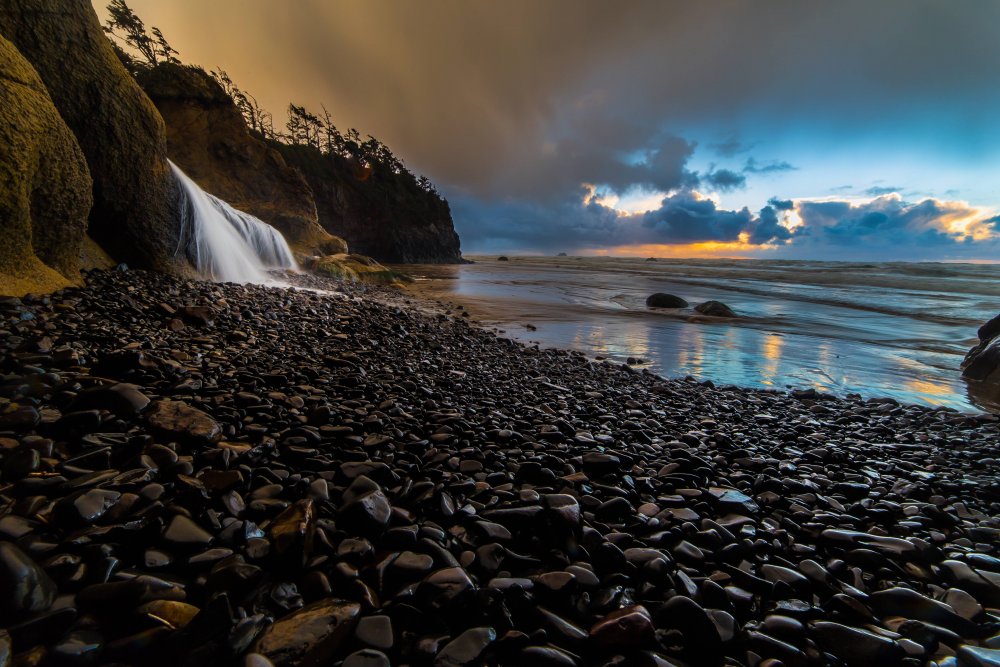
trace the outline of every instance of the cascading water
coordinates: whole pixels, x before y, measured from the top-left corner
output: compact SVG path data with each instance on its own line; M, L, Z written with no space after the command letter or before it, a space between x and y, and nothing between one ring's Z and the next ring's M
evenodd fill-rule
M268 269L299 269L284 237L274 228L255 217L234 208L222 200L204 191L171 161L171 167L181 189L181 246L198 271L203 275L219 282L252 283L269 282Z

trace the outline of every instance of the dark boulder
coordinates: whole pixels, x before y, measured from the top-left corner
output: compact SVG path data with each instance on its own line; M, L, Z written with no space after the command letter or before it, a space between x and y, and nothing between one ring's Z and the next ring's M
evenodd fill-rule
M738 316L730 307L719 301L711 300L699 304L694 307L695 311L708 316L734 318Z
M688 302L682 298L677 296L665 293L655 293L646 298L646 306L658 308L685 308L689 306Z
M992 411L1000 411L1000 315L997 315L978 329L979 342L966 355L961 365L963 378L967 381L970 398L976 403Z

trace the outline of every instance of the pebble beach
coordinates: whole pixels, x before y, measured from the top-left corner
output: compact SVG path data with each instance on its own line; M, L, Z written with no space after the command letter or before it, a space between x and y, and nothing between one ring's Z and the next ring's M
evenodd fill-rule
M654 375L632 367L503 339L455 312L390 290L309 279L308 289L206 283L138 271L91 271L85 287L0 302L0 578L12 595L0 603L0 665L202 665L379 667L383 665L735 665L1000 665L1000 468L997 419L990 415L801 391L749 389Z

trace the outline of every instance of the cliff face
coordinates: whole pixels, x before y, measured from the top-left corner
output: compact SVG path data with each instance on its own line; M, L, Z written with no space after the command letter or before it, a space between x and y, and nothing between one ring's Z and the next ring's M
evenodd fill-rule
M225 200L233 206L255 216L277 228L294 248L306 253L327 254L347 252L343 241L330 235L319 225L312 191L300 172L287 164L280 153L250 133L242 116L222 87L202 69L166 63L139 73L139 82L166 122L168 156L189 176L205 190Z
M0 294L20 296L29 292L46 292L63 287L79 279L79 264L91 202L91 180L83 154L73 134L63 121L37 73L10 42L0 37L0 222Z
M176 185L166 161L166 135L159 113L115 55L89 2L78 0L0 0L0 34L10 40L39 73L60 115L76 137L89 166L93 182L93 206L89 218L89 234L118 260L140 267L176 273L191 272L186 260L175 255L179 232Z
M325 154L310 146L275 144L287 162L301 169L314 194L320 224L329 232L345 239L352 251L388 263L461 263L460 240L455 231L447 202L435 194L427 192L377 169L363 168L340 156Z

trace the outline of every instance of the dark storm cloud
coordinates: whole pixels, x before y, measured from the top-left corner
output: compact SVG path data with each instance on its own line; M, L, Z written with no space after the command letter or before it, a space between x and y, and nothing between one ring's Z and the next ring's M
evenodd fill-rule
M147 24L159 26L187 61L226 69L279 117L290 99L317 109L324 102L339 123L377 135L416 168L446 186L486 195L522 181L515 171L543 181L553 177L551 166L569 167L569 155L537 167L551 142L582 141L603 145L606 153L638 146L652 127L680 134L693 122L735 123L747 112L777 128L804 121L865 128L912 117L913 109L934 109L941 128L982 119L1000 95L994 65L1000 58L994 27L1000 23L1000 3L978 3L961 8L935 0L844 0L836 2L721 0L704 4L642 0L618 3L571 0L381 2L304 0L279 4L269 0L131 0Z
M702 180L714 189L721 191L732 191L746 186L746 176L740 173L727 169L718 169L710 172L705 175Z
M906 202L897 196L883 196L864 203L854 203L846 201L801 201L797 203L797 211L802 221L802 227L796 231L796 241L799 246L859 246L869 250L878 248L898 251L909 248L931 248L946 251L957 246L970 245L977 240L995 247L1000 227L996 217L987 217L978 210L960 202L947 202L929 198L915 203Z
M713 200L702 197L691 190L684 190L664 198L657 209L643 213L625 214L603 205L585 191L578 192L579 198L566 200L555 206L534 204L522 201L497 201L484 206L482 202L461 197L452 201L453 209L473 220L472 233L462 240L473 248L549 252L651 244L679 244L709 242L735 243L744 232L752 244L781 243L792 237L789 230L780 224L779 215L773 207L767 206L754 215L749 209L730 210L719 208Z
M713 201L687 189L664 198L657 209L639 214L623 214L599 203L596 197L581 189L576 198L568 198L557 206L538 205L522 201L494 202L484 206L480 200L458 198L452 207L475 222L472 235L463 240L475 249L490 248L525 251L552 252L625 246L711 242L730 243L738 241L769 248L768 252L789 256L807 256L813 258L885 257L927 258L939 253L944 257L968 257L1000 247L1000 216L989 216L967 204L929 199L912 203L893 195L861 203L843 200L784 200L773 198L755 214L745 207L735 210L721 208ZM790 230L788 215L795 213L800 223Z

